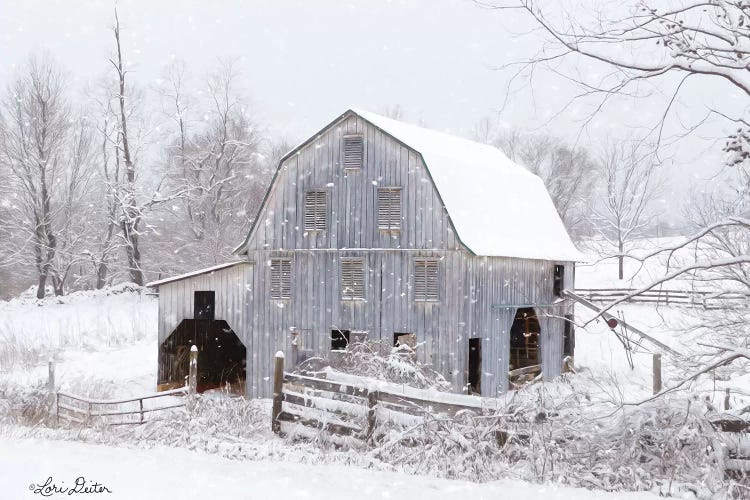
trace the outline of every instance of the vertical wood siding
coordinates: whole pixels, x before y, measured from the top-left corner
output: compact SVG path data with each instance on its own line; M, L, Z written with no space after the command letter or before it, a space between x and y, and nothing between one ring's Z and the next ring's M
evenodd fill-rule
M554 262L512 258L475 256L459 243L420 155L353 114L327 129L283 163L248 246L247 258L257 265L230 268L230 278L213 277L217 292L217 319L222 314L236 314L237 327L228 319L248 349L247 396L268 397L272 396L272 355L280 349L291 359L291 328L302 332L303 348L323 356L330 350L330 331L335 328L366 331L370 338L392 341L394 332L416 333L419 359L442 373L458 393L466 389L469 338L482 338L482 394L491 397L508 390L509 333L517 305L530 304L546 306L552 303ZM192 291L211 284L200 276L162 286L160 296L160 340L184 317L192 317ZM439 259L439 300L432 303L413 300L413 260L426 257ZM563 321L541 316L544 377L552 378L561 372ZM396 233L377 229L377 187L402 187L402 230ZM360 257L365 263L365 300L341 300L340 265L342 257ZM322 231L304 231L304 203L306 191L324 189L329 193L328 227ZM270 259L276 257L292 257L292 297L288 300L270 299ZM361 170L344 170L342 163L342 136L357 133L364 135L364 164ZM238 289L241 282L244 291L227 306L220 305L221 290ZM572 287L573 263L566 264L565 286ZM572 312L572 306L555 306L557 313ZM553 309L538 307L540 315ZM233 308L244 303L244 313ZM189 299L189 307L180 301Z

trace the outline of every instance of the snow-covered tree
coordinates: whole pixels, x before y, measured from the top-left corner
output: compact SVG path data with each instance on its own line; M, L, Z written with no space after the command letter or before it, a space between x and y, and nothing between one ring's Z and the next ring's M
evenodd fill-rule
M602 236L613 246L617 248L618 268L618 277L621 281L624 276L624 259L626 255L626 245L636 238L643 235L644 230L650 226L654 217L653 202L660 187L656 160L653 154L644 151L636 142L628 141L614 142L610 141L601 154L601 170L603 193L602 200L594 209L593 214L594 224Z
M49 280L54 286L55 293L62 294L71 268L80 259L79 246L85 239L87 223L84 199L90 177L91 157L91 132L85 121L73 113L66 92L66 81L61 70L49 56L32 55L5 93L0 111L0 166L6 185L13 194L13 198L6 198L3 204L4 217L3 230L14 234L10 237L18 243L14 255L24 261L25 249L30 250L37 277L37 297L42 298Z

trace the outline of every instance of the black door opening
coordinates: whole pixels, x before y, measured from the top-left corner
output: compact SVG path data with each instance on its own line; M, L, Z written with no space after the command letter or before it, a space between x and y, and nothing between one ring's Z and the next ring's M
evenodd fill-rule
M481 395L481 376L482 372L481 367L481 338L469 338L468 377L468 384L470 393Z
M510 337L510 364L509 369L513 370L530 366L539 365L539 344L540 324L534 309L530 308L519 308L516 312L515 318L511 328Z
M180 324L160 346L159 353L159 370L158 377L159 391L183 386L189 371L189 352L192 345L196 345L198 349L198 369L197 392L218 388L228 388L230 393L245 394L246 366L246 348L225 320L185 319Z

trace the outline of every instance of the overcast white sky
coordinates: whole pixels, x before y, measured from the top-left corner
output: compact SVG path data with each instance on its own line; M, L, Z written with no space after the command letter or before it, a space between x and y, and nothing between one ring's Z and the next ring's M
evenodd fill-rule
M526 18L514 12L482 10L469 0L374 0L370 1L236 0L119 0L119 9L125 41L125 50L138 83L154 84L164 66L176 57L185 60L194 74L200 75L220 57L237 57L254 107L266 128L294 142L309 136L350 106L378 111L389 105L401 104L410 120L468 137L477 121L499 109L505 99L509 73L491 69L518 59L536 49L534 38L524 34L531 26ZM109 70L105 59L111 54L112 1L56 0L0 1L0 84L4 84L32 50L47 49L69 70L76 91L81 93L85 83ZM542 76L513 96L501 117L508 125L526 129L537 127L573 139L581 128L576 122L586 108L575 106L551 119L573 92L561 80ZM630 127L653 121L665 97L656 94L651 103L621 101L606 109L581 138L584 144L596 144L605 133L628 134ZM713 130L704 137L680 147L676 160L683 175L675 180L675 196L681 196L691 179L706 179L715 173L718 162L716 139L720 134ZM689 93L704 95L713 89L698 86L688 91L676 118L689 121L706 111L693 109Z

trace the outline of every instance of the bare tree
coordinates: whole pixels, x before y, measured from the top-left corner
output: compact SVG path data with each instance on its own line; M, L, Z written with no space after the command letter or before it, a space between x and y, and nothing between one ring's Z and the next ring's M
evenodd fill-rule
M194 254L187 259L193 265L227 258L236 243L236 236L248 228L262 197L270 175L261 150L262 137L250 114L248 105L239 87L240 75L234 62L222 60L216 69L206 78L207 99L201 103L187 97L190 93L190 83L184 63L178 62L168 67L162 97L165 113L173 120L175 135L168 149L169 179L172 189L184 191L181 204L184 208L185 225L190 229L190 234L178 250L183 255ZM198 113L204 120L191 119L193 112Z
M138 204L136 192L136 167L131 148L131 142L128 130L128 120L129 114L127 109L130 90L126 84L126 77L128 73L124 66L119 18L115 7L115 23L112 29L115 41L116 55L110 62L117 73L118 127L118 153L121 157L124 164L124 182L119 184L117 196L121 211L120 220L120 227L125 249L131 281L139 285L144 285L144 280L141 265L141 256L139 242L139 228L142 218L142 213Z
M558 138L543 134L525 134L515 130L498 132L490 119L483 119L475 125L474 134L477 140L494 145L504 151L509 158L525 167L542 179L559 214L569 233L578 237L590 232L589 213L599 178L598 166L587 149L580 147L571 147Z
M44 297L48 280L52 281L57 294L62 294L69 270L77 257L75 248L81 236L80 202L86 186L90 158L89 135L85 122L81 120L72 120L72 113L64 92L66 83L62 73L48 57L32 56L23 71L10 86L2 103L0 134L0 162L8 169L10 186L16 196L13 204L7 207L9 214L7 224L30 245L37 273L37 298Z
M594 221L600 234L611 244L617 248L618 268L618 279L624 278L624 259L626 255L626 245L633 239L643 234L644 229L650 226L655 216L651 206L660 188L660 180L656 172L657 164L652 153L644 153L642 147L636 143L623 141L618 143L610 142L602 153L601 166L605 196L600 206L594 208Z

